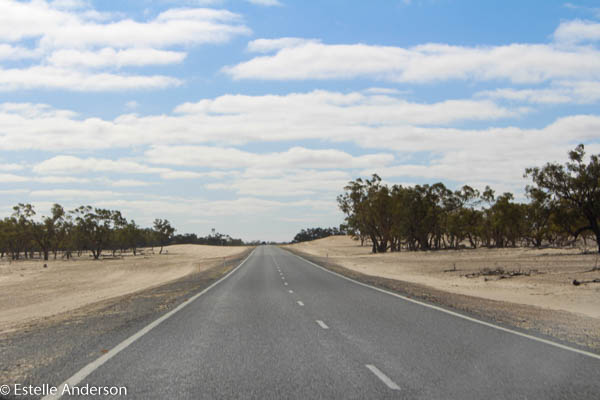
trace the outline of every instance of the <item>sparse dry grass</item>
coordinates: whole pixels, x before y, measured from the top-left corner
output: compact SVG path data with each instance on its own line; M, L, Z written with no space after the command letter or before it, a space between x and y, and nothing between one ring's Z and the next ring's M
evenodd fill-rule
M92 303L164 284L192 273L206 270L223 262L223 257L232 257L245 251L247 247L230 247L191 245L165 246L166 254L159 255L157 250L153 255L146 251L144 255L134 256L130 254L118 259L94 260L87 255L67 261L63 260L50 261L34 260L25 260L9 263L7 259L0 261L0 332L11 330L24 323L74 309ZM47 263L47 269L42 266Z

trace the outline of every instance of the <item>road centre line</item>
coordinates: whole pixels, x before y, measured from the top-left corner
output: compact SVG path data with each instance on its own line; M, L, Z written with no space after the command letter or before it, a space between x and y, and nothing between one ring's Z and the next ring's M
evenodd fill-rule
M94 371L147 333L182 309L229 277L245 264L247 260L251 257L255 250L253 250L240 264L218 280L203 290L182 303L174 309L163 315L123 341L97 359L88 364L73 375L60 385L55 395L48 395L42 398L42 400L53 400L60 399L67 384L70 387L76 386Z
M292 294L295 292L293 290L289 290L289 293Z
M393 390L400 390L400 387L394 382L386 375L373 365L367 363L366 367L381 380L389 388Z
M304 303L301 301L297 301L297 304L300 306L304 306Z
M549 345L596 359L600 359L600 354L597 354L565 345L545 339L524 333L487 322L440 307L417 300L380 288L355 280L333 271L329 270L298 255L292 253L297 258L309 264L326 272L359 285L399 298L409 302L423 306L432 309L485 326L495 329Z

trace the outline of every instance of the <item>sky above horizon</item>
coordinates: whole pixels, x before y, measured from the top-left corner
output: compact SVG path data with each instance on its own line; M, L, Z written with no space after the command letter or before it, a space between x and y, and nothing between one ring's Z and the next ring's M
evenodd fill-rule
M520 199L528 180L523 177L524 168L567 160L567 152L583 142L588 153L600 154L600 4L597 0L570 2L559 1L401 0L348 1L236 0L26 1L0 0L0 216L8 216L16 202L33 203L39 215L47 215L53 202L71 209L83 204L119 210L142 226L150 226L154 218L168 218L180 233L209 234L211 229L247 240L289 241L301 228L336 226L344 221L335 201L349 180L377 173L388 183L409 185L442 182L454 189L466 184L482 190L487 184L500 193L511 190Z

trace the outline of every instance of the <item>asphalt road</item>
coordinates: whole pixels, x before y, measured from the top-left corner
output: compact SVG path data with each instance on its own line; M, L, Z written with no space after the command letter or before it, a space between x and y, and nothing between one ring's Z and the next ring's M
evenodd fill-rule
M466 320L359 285L322 270L277 247L261 246L232 275L152 329L87 375L77 386L122 386L127 388L127 399L280 399L284 398L369 399L401 398L414 399L598 399L600 395L600 360Z

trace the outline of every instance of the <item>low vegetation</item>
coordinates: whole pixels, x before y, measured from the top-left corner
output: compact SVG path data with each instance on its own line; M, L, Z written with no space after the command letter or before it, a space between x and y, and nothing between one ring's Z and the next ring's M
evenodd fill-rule
M325 238L330 236L345 235L347 234L346 230L344 226L340 226L339 228L334 227L330 228L319 228L321 227L303 229L297 234L295 236L292 243L297 243L319 239Z
M474 248L480 247L553 246L564 246L580 240L595 239L600 253L600 163L598 155L592 155L588 164L584 162L584 145L579 145L569 153L569 161L564 165L549 163L542 167L530 168L525 171L525 176L532 178L533 184L526 187L527 203L516 202L512 193L497 194L488 185L482 193L467 185L455 191L450 190L442 183L408 186L383 184L379 176L373 175L371 179L351 181L345 188L345 192L338 197L339 208L345 213L348 232L359 239L361 243L370 242L373 253L407 250L455 249L467 246Z
M174 235L175 229L167 219L155 219L152 228L142 228L133 220L129 221L123 217L120 211L82 206L67 212L61 205L56 204L52 207L50 216L36 217L36 212L33 205L20 203L12 209L12 215L0 221L0 258L8 257L12 260L34 258L37 252L39 258L48 260L51 254L55 260L58 254L63 258L70 259L75 252L79 256L85 252L91 252L94 259L99 259L104 252L109 251L114 258L116 252L131 251L135 256L139 247L160 247L160 255L165 245L173 244L244 245L243 241L217 233L204 237L198 237L194 234Z

